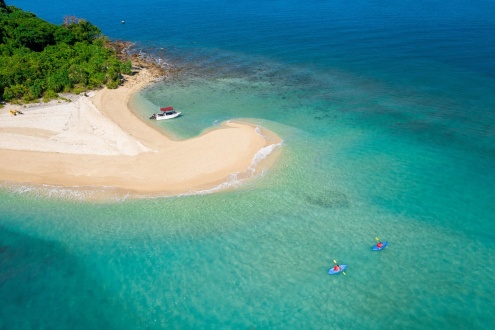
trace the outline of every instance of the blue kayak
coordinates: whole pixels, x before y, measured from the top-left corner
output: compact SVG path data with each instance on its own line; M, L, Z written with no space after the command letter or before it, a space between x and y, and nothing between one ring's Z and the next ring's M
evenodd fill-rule
M333 267L329 269L328 274L332 274L331 275L340 273L344 271L347 267L347 265L345 264L343 265L339 265L339 270L335 271Z
M382 242L383 245L379 248L378 248L376 244L372 247L372 250L375 251L379 251L385 249L388 244L388 242Z

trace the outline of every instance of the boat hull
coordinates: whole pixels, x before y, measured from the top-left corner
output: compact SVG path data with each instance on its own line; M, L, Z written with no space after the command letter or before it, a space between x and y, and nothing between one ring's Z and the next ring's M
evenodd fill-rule
M150 119L159 120L166 120L175 118L180 116L181 114L181 112L177 112L169 115L159 114L154 114L154 115L150 117Z
M347 267L347 264L343 264L345 265L340 265L339 270L335 271L333 267L329 269L328 274L332 275L337 274L338 274L345 271Z
M382 242L383 245L379 248L378 248L376 244L372 247L372 250L375 251L380 251L386 248L388 244L388 242Z

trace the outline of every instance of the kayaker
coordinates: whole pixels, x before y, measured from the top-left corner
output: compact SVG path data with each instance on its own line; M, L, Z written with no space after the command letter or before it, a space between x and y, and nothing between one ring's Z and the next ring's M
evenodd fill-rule
M376 244L377 248L379 248L380 249L383 245L384 244L380 241Z
M337 264L335 264L333 268L334 271L336 272L340 270L340 266Z

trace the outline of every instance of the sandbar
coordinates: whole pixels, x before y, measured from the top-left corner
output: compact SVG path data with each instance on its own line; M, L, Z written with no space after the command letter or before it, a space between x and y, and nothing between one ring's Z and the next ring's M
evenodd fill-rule
M213 188L225 182L234 175L242 175L253 171L253 163L260 151L268 147L280 145L281 139L271 131L247 123L230 121L197 137L186 140L176 141L136 117L128 107L130 96L155 80L147 69L143 69L129 78L124 85L116 89L104 89L84 95L74 96L72 102L54 102L24 107L8 105L0 110L0 182L6 183L90 188L111 187L132 193L158 195L174 195ZM8 112L13 109L23 113L13 116Z

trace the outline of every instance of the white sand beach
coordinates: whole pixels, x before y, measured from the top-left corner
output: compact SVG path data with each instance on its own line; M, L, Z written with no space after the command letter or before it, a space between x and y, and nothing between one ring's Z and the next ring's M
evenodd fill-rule
M250 167L256 154L263 148L269 145L280 143L280 138L270 131L264 130L262 135L253 125L230 122L193 139L181 141L174 141L137 118L128 107L128 102L132 94L153 81L153 77L148 70L144 69L137 74L129 78L125 85L114 90L105 89L82 96L75 96L72 102L63 101L24 107L7 105L0 112L0 182L73 187L112 187L141 194L176 194L215 187L228 179L233 173L245 173ZM8 112L13 109L24 113L13 116Z

